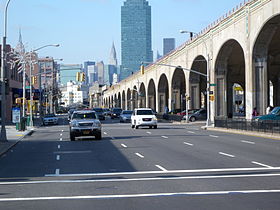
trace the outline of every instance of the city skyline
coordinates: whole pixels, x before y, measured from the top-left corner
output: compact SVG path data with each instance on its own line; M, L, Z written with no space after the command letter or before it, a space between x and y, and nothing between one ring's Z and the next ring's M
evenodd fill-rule
M28 3L11 0L8 12L8 30L7 43L15 47L18 41L19 30L21 29L24 43L28 50L47 44L59 43L61 47L53 49L43 49L38 56L42 57L50 55L56 58L63 58L65 63L82 63L88 60L103 61L107 64L109 59L108 55L113 41L115 43L117 58L120 62L121 52L121 35L120 31L121 19L121 7L124 1L101 0L76 0L55 2L55 1L31 0ZM198 32L236 6L243 1L237 0L224 1L220 0L215 1L215 5L210 2L200 0L195 4L188 0L179 1L177 0L167 0L161 1L153 0L149 0L152 10L152 48L155 58L157 50L161 53L162 47L162 39L166 37L174 37L176 40L176 47L184 43L189 37L179 33L179 29L186 29ZM0 1L0 11L3 12L5 1ZM2 28L0 28L0 35L3 34ZM2 24L2 18L0 18L0 23Z

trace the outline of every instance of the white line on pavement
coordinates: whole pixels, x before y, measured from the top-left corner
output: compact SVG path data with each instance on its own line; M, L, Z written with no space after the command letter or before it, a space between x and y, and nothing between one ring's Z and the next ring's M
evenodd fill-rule
M61 132L60 136L64 135L62 134Z
M62 141L62 138L60 138L60 141Z
M219 152L220 155L224 155L225 156L234 158L236 156L233 155L221 152Z
M163 138L168 139L168 137L166 136L160 136Z
M57 155L56 157L56 161L57 159L59 162L60 158L60 155Z
M192 131L188 131L188 133L194 134L196 133Z
M163 167L159 165L154 165L161 170L166 172L167 170Z
M193 146L193 144L186 142L183 143L189 146Z
M58 149L62 148L61 147L61 145L58 145Z
M238 194L251 194L272 193L279 193L280 189L277 189L273 190L243 190L221 191L208 191L186 192L181 192L161 193L139 194L131 194L109 195L95 195L73 196L61 196L53 197L29 197L7 198L0 198L0 202L4 202L23 201L31 201L52 200L70 200L91 199L106 199L127 198L131 198L152 197L156 197L179 196L177 195L182 196L211 195L217 195Z
M139 153L136 153L134 154L141 158L144 158L144 156Z
M155 174L161 174L180 173L200 173L219 172L226 172L245 171L271 171L280 170L280 167L267 168L259 167L257 168L229 168L209 169L197 169L183 170L179 170L159 171L147 171L127 172L123 172L103 173L94 173L74 174L60 174L59 176L63 177L80 176L113 176L124 175L128 175ZM53 177L57 175L53 174L47 174L44 176L49 177Z
M122 147L126 148L128 147L124 144L121 144Z
M220 136L210 135L209 136L214 138L218 138Z
M255 144L255 142L248 141L244 140L241 140L242 143L253 144Z
M273 168L273 167L268 165L257 162L256 161L252 161L252 163L258 165L269 168Z
M151 132L147 132L147 134L151 134Z
M61 131L64 132L64 130Z
M104 132L105 135L108 135L106 134L108 133Z

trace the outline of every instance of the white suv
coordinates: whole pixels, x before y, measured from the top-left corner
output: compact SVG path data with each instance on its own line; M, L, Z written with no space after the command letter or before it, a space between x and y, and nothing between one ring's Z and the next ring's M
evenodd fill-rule
M152 109L148 108L138 108L134 110L131 117L131 127L137 129L140 127L138 126L147 126L150 128L154 127L152 128L156 129L157 127L157 119Z

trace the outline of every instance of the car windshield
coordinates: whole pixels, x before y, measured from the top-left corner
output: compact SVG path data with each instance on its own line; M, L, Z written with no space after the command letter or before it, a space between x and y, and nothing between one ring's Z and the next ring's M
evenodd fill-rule
M127 114L131 115L132 113L132 111L123 111L122 114Z
M137 110L137 115L153 115L153 114L152 110Z
M278 107L274 108L271 112L271 114L275 115L279 115L280 113L280 107Z
M103 109L101 108L94 108L93 110L96 112L103 112Z
M86 113L74 113L72 119L96 119L96 116L94 112L90 112Z
M121 113L122 111L122 109L113 109L112 111L115 113Z

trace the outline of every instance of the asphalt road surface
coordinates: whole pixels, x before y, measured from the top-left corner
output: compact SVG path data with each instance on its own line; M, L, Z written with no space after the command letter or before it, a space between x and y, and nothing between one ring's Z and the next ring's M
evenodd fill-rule
M19 143L10 151L0 158L0 210L17 209L37 210L42 209L110 209L114 210L135 209L139 210L154 209L166 210L175 209L223 209L230 210L271 209L280 210L280 141L278 140L201 130L201 124L178 125L167 123L159 123L158 129L131 129L130 124L120 123L116 120L109 120L103 121L103 140L81 139L71 142L69 138L69 128L66 119L60 119L60 126L45 126L38 129Z

